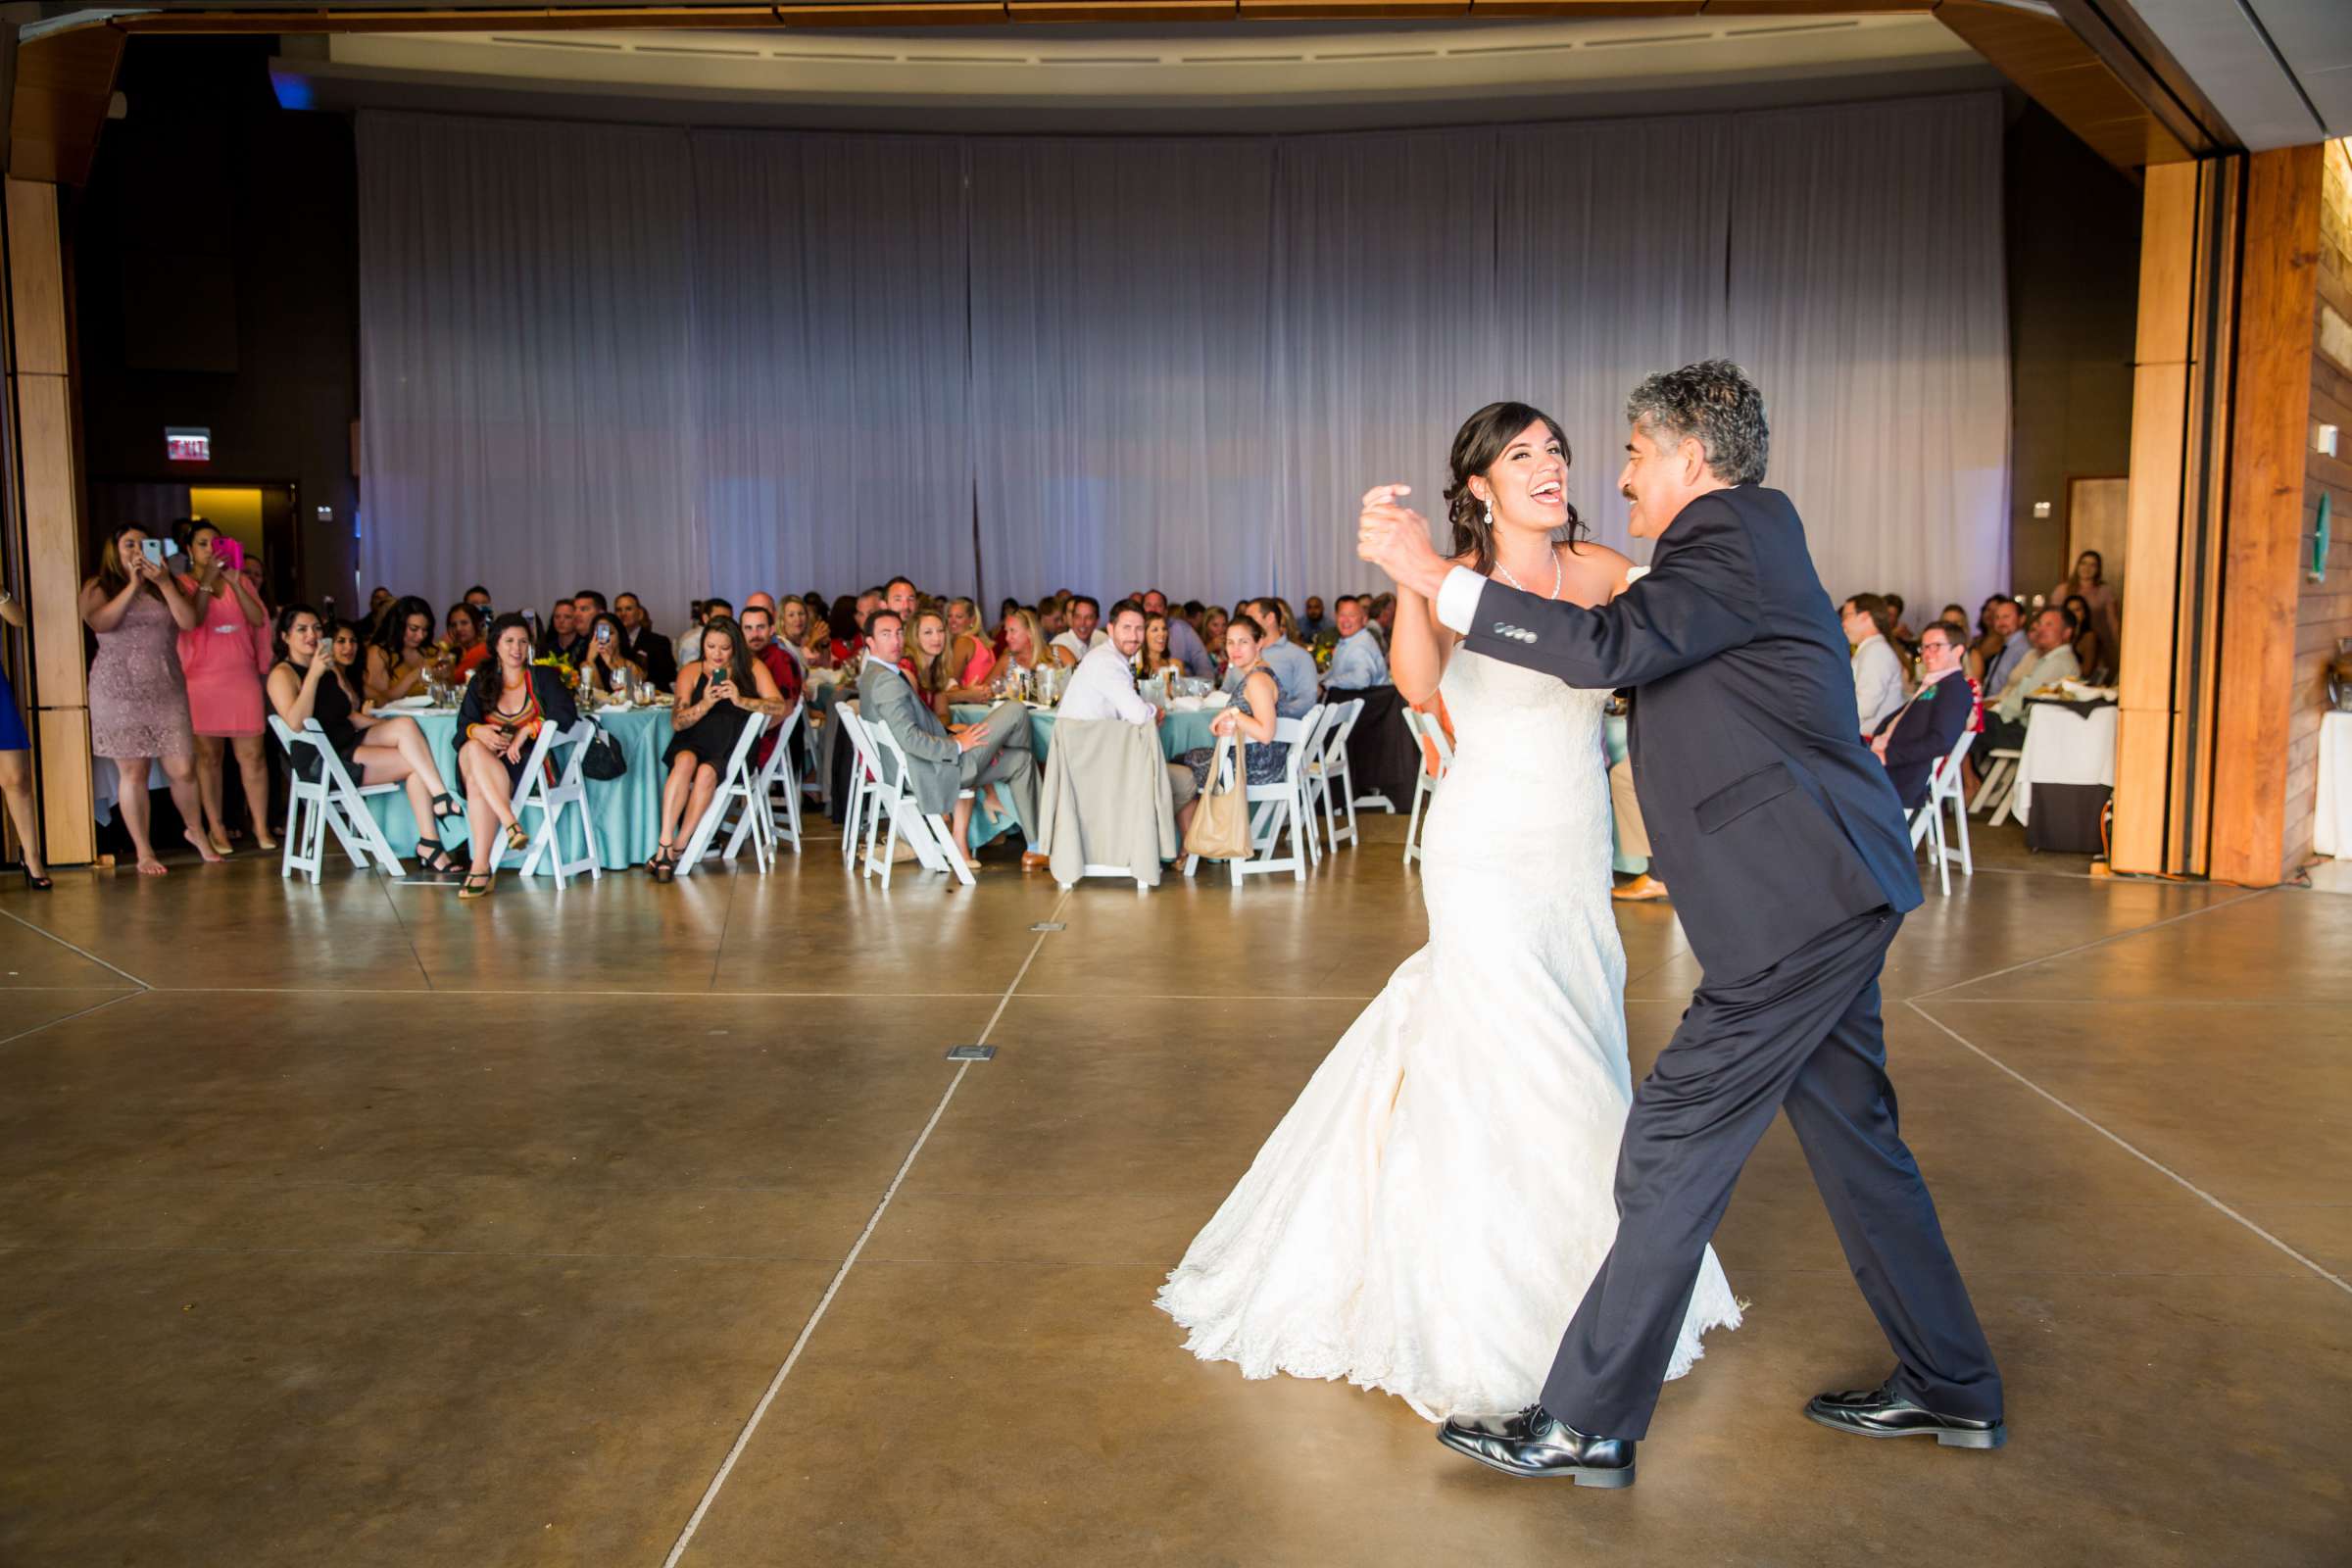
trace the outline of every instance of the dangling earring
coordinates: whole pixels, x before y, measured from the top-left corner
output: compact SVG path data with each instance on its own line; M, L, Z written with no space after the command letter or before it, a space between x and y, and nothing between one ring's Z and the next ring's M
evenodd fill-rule
M1491 501L1485 504L1484 518L1486 525L1491 531L1494 525L1494 513Z

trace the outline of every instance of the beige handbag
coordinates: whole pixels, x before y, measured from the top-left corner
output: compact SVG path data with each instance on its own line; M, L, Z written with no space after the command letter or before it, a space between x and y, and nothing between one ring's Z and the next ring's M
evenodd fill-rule
M1247 859L1251 854L1250 818L1245 778L1233 736L1219 737L1205 787L1199 800L1183 845L1185 855L1219 860Z

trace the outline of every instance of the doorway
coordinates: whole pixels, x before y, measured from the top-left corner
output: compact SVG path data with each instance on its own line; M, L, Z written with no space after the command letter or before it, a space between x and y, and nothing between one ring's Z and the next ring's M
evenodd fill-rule
M298 597L301 577L301 530L296 526L297 486L282 482L197 482L99 481L91 483L89 515L98 531L133 522L153 533L163 533L178 517L200 516L220 527L250 558L258 556L263 564L263 595L272 609Z

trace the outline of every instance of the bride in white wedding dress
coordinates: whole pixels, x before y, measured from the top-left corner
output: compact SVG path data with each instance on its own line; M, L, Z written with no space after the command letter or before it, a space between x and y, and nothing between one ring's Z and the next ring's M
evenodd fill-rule
M1558 1342L1615 1237L1614 1168L1632 1091L1623 1004L1625 962L1610 901L1611 822L1600 693L1461 650L1439 652L1455 760L1426 820L1422 879L1431 935L1338 1043L1161 1291L1157 1304L1191 1332L1186 1348L1204 1359L1236 1361L1246 1376L1338 1379L1398 1395L1426 1419L1514 1411L1537 1401ZM1629 562L1595 545L1553 547L1550 533L1575 519L1564 499L1567 446L1556 424L1525 404L1495 404L1474 416L1454 441L1456 544L1500 580L1591 604L1622 584ZM1703 1263L1668 1376L1679 1377L1700 1356L1706 1329L1738 1326L1741 1311L1711 1250ZM1449 639L1419 600L1397 611L1397 652L1413 637ZM1412 690L1411 656L1397 659L1399 687Z

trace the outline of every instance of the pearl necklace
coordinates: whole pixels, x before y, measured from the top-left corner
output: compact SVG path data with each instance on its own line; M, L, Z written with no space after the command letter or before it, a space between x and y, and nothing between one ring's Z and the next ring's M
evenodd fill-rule
M1553 556L1555 570L1554 582L1546 598L1557 600L1564 579L1563 566L1558 553L1555 549ZM1524 592L1531 592L1508 568L1497 556L1494 568L1509 585Z

